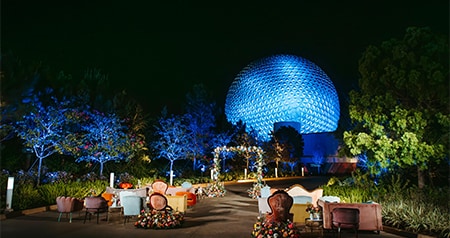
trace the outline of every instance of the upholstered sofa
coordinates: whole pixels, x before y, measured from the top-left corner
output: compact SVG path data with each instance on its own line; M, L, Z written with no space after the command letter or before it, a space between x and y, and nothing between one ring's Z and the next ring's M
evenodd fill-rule
M319 198L323 195L323 188L317 188L311 191L304 188L301 184L296 184L291 186L286 190L289 195L293 198L293 205L290 212L294 214L293 222L298 223L305 223L305 218L309 217L309 213L306 210L309 204L314 204L312 205L317 206L317 202Z
M150 187L145 187L137 189L118 189L110 187L106 187L106 193L116 194L120 194L120 192L125 191L133 192L138 196L142 197L146 197L148 194L149 189L150 191Z
M323 213L323 229L332 229L332 218L331 211L336 208L355 208L360 211L359 224L359 230L364 230L375 231L379 232L383 229L382 222L381 205L377 203L352 203L330 202L319 199L317 204L322 207Z

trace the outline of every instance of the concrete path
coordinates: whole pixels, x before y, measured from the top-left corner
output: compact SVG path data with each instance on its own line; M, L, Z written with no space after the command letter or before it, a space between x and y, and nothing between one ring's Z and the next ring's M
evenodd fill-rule
M135 238L144 237L173 238L180 237L187 238L191 237L200 238L218 238L251 237L251 233L258 214L258 209L257 200L250 198L246 191L251 185L251 183L229 183L225 185L227 192L225 197L213 198L206 198L201 200L193 207L188 209L185 218L185 222L182 227L174 229L159 230L135 228L133 224L133 219L129 222L123 225L123 220L119 219L115 221L106 221L104 215L98 225L95 218L83 225L84 213L74 213L72 224L63 216L61 222L57 222L58 215L58 211L49 211L21 216L0 221L1 225L1 238L29 238L34 236L41 237L59 237L70 238L93 237L97 238L104 237L130 237ZM401 237L390 233L384 232L377 234L373 232L360 232L358 237L362 238ZM319 233L310 233L299 227L302 231L302 237L318 237ZM355 237L354 233L344 233L342 237ZM332 237L333 233L325 232L324 235ZM285 181L291 184L297 183L297 181Z

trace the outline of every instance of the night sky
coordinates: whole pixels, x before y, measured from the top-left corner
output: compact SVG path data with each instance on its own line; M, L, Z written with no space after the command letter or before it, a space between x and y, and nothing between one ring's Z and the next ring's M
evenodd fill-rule
M194 84L203 83L215 96L218 103L222 108L228 88L240 70L252 61L275 54L293 54L312 61L324 70L341 93L357 85L358 74L357 70L358 60L366 47L371 44L376 45L385 40L402 37L408 26L429 26L435 32L449 34L449 4L447 0L407 1L328 1L267 1L202 1L203 4L184 1L44 1L2 0L1 5L2 51L10 50L23 61L41 60L56 70L63 70L76 76L88 68L97 68L108 74L115 87L124 88L141 102L149 113L159 113L163 105L168 105L169 111L178 112L186 95ZM170 2L162 4L157 2Z

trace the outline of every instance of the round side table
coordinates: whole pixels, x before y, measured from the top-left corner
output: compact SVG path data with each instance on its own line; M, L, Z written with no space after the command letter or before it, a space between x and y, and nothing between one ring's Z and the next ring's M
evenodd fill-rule
M320 235L323 236L323 220L321 219L315 219L305 218L305 230L309 230L311 232L317 231L320 232Z

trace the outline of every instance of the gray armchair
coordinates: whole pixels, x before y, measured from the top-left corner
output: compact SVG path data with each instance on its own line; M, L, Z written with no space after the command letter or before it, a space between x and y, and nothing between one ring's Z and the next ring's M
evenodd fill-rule
M142 201L143 199L139 196L133 195L129 195L127 196L123 196L121 199L121 204L123 208L124 224L128 221L130 217L139 215L142 209Z

